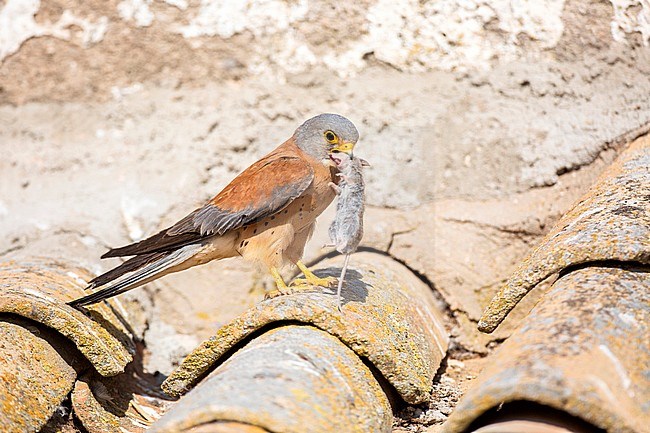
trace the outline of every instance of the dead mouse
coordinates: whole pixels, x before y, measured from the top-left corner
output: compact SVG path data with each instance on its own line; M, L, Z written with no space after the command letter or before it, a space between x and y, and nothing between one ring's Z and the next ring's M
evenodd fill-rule
M338 193L338 199L335 218L329 228L329 235L333 245L339 253L345 254L345 259L338 285L337 294L337 303L339 311L341 310L341 292L351 253L355 252L363 236L363 217L365 205L365 185L361 168L371 165L366 161L344 153L338 153L331 157L339 171L337 175L341 178L337 186L333 182L329 185Z

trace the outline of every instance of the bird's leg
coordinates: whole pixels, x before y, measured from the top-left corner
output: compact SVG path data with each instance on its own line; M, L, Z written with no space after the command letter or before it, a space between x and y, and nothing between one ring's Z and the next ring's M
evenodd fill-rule
M307 267L303 262L299 260L296 264L305 277L304 279L295 279L292 285L306 285L326 287L330 287L336 282L336 278L330 277L321 278L317 276L307 268Z
M273 298L279 296L290 293L291 291L286 284L283 279L276 267L271 267L270 272L274 280L276 285L276 289L267 293L265 296L265 299Z
M265 299L275 298L284 295L292 294L305 291L313 290L315 285L323 285L321 284L314 284L310 283L305 280L300 281L296 280L293 281L290 286L287 286L278 271L275 267L271 267L270 272L274 279L276 284L276 289L269 292L265 295ZM318 280L327 280L325 279L320 279L312 273L308 271L310 274Z

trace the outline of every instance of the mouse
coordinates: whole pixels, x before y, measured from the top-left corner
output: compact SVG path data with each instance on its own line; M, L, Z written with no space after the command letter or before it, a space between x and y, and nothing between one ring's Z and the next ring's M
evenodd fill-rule
M341 292L349 262L350 255L356 251L363 236L363 219L365 207L365 184L362 169L370 165L366 160L344 153L336 153L330 156L338 170L339 184L330 183L330 187L334 189L338 197L335 217L329 228L329 236L333 246L340 253L346 255L338 283L337 292L337 306L341 312Z

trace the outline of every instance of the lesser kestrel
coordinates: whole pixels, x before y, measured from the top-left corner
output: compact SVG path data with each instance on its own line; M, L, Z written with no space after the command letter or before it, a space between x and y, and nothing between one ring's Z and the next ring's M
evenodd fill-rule
M93 304L137 287L170 273L179 271L214 260L238 256L266 267L274 278L278 294L290 292L278 271L287 264L296 264L305 275L306 285L327 285L331 281L316 277L301 261L305 245L314 230L316 217L331 203L335 194L329 183L338 183L336 168L331 163L331 156L342 152L350 155L360 135L353 123L344 117L334 114L322 114L305 121L287 141L242 172L211 200L170 227L137 243L109 250L101 258L133 256L122 264L90 281L88 289L101 288L94 293L69 303L75 307Z

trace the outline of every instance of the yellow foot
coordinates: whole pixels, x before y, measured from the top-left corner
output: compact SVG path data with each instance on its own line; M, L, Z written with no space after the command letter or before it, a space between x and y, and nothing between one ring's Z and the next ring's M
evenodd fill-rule
M278 290L280 289L275 289L266 293L264 297L265 300L275 298L289 293L282 291Z
M300 278L293 280L290 284L290 288L293 288L295 284L301 286L322 287L332 287L336 285L337 281L336 277L327 277L321 278L314 275L313 277Z
M276 267L271 267L270 272L276 284L276 289L266 293L264 298L268 299L272 298L291 293L289 288L287 286L279 272Z
M317 276L312 272L299 260L296 264L300 270L301 270L305 277L304 279L295 279L291 284L291 286L296 285L307 285L325 287L332 287L337 283L337 279L334 277L326 277L322 278Z
M281 289L279 288L275 290L266 293L265 299L269 299L285 295L293 294L301 292L313 291L315 287L310 284L299 284L295 285L292 283L291 285L285 288Z
M269 299L292 293L291 292L291 290L287 287L286 286L283 288L278 288L274 290L270 291L265 294L264 299Z

